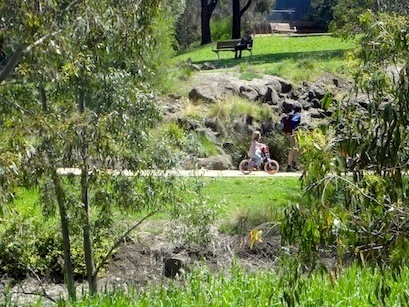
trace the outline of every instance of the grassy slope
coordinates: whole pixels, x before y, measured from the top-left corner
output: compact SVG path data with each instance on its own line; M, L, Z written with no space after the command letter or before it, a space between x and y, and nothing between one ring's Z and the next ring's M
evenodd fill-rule
M193 63L200 64L207 62L211 62L215 64L220 68L231 68L239 66L241 72L246 71L250 71L256 74L272 74L280 76L296 82L297 81L313 79L325 72L348 75L348 65L346 65L345 55L347 51L351 51L356 45L355 40L344 40L329 35L319 36L268 36L258 36L254 37L253 54L252 58L245 51L242 59L234 59L234 52L220 52L220 60L217 59L217 55L211 49L215 47L215 43L198 47L190 51L179 54L173 58L173 63L180 63L190 59Z
M292 177L287 178L281 177L280 178L272 176L268 178L216 178L208 180L202 192L208 196L210 202L219 203L223 205L223 211L228 215L233 213L238 209L252 209L250 208L269 206L278 209L284 208L289 202L297 201L298 196L301 192L299 179Z

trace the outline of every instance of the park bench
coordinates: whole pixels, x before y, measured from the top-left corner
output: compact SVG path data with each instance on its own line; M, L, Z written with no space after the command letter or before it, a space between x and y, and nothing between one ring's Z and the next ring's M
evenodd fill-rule
M271 32L272 34L277 33L293 33L297 32L297 30L295 26L291 28L289 23L270 23Z
M235 52L235 48L241 41L241 39L231 39L233 40L218 41L216 44L216 48L213 48L212 51L216 53L217 53L218 59L220 59L219 52L224 51L231 51ZM249 51L251 56L252 56L252 49L253 41L249 42L245 50Z

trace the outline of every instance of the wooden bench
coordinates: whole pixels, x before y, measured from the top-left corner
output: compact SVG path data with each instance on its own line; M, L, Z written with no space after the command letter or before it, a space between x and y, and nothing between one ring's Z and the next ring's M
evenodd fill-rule
M212 51L216 53L217 53L218 59L220 59L219 52L224 51L231 51L235 52L235 49L237 45L241 42L241 39L231 39L233 40L219 41L216 44L216 48L213 48ZM250 42L249 42L244 50L245 50L249 51L251 56L252 56L252 49L253 41L252 41Z
M277 33L293 33L297 32L297 30L295 26L291 28L289 23L270 23L271 32L272 34Z

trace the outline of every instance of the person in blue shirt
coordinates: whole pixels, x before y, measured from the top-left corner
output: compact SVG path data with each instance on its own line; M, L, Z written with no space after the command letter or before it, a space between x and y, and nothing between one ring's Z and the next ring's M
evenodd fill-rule
M291 118L291 130L287 132L285 132L286 136L289 141L290 145L290 149L289 149L287 165L286 171L289 172L294 171L298 171L299 169L298 165L297 164L298 157L298 153L296 149L295 136L296 131L299 127L301 120L301 110L302 110L300 106L296 106L294 109L294 113Z

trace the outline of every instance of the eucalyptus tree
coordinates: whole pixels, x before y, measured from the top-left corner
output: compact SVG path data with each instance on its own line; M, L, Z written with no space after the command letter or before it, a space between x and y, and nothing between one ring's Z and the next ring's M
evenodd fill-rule
M77 227L81 229L87 277L91 294L97 292L97 274L120 241L117 241L97 265L93 249L93 237L98 233L107 233L112 225L112 216L115 206L128 210L149 212L148 216L166 209L169 204L176 204L180 201L171 177L156 177L141 175L139 171L143 169L168 167L166 156L160 156L161 144L156 144L153 152L150 143L148 130L160 120L160 113L149 90L149 83L158 63L152 62L153 54L159 55L166 46L160 46L161 38L155 38L153 23L161 8L161 0L120 1L46 1L5 1L1 2L2 23L5 40L7 63L1 74L3 82L0 90L3 110L0 128L9 145L1 148L13 154L14 161L4 153L0 157L1 166L13 163L7 170L18 175L18 183L27 187L39 187L44 212L51 214L58 208L61 224L65 274L69 294L72 299L76 297L71 256L71 236ZM73 167L79 169L79 177L68 176L66 181L59 173L61 167ZM67 186L67 180L72 184L78 184L79 190ZM8 184L14 184L14 177L7 175ZM125 235L137 226L141 222L129 227ZM97 216L92 216L91 209L95 205ZM142 181L146 181L150 184L146 187ZM132 170L132 176L125 176Z
M356 56L355 90L336 107L331 128L326 127L325 132L305 133L300 135L306 166L305 174L302 179L306 192L305 203L287 210L283 231L283 241L299 243L302 256L310 260L318 255L319 248L325 245L336 246L341 254L348 253L357 257L358 261L365 263L369 261L398 269L402 265L409 263L407 255L409 228L409 206L407 173L409 169L409 35L409 17L381 13L377 15L369 11L359 16L360 26L364 30ZM330 96L323 100L324 108L331 100ZM388 289L381 289L383 294L387 293Z

